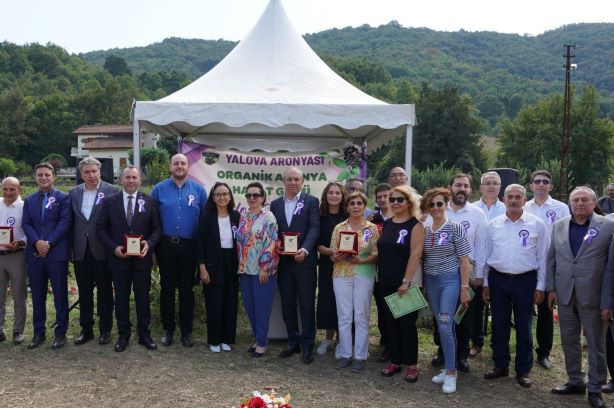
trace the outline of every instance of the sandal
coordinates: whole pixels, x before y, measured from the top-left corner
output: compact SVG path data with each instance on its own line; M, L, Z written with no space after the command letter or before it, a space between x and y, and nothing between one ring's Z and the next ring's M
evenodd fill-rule
M388 366L381 370L381 375L385 377L390 377L397 373L401 372L401 366L399 365L393 364L389 364Z
M419 372L417 367L407 367L405 371L405 380L410 383L416 382L418 379Z

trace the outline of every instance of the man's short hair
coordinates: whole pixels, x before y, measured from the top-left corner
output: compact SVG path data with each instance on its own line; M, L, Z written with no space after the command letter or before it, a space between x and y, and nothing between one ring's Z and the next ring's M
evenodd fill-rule
M501 180L500 176L497 172L493 171L489 171L485 173L481 176L480 184L484 184L485 178L490 177L495 177L497 180L499 184L501 184Z
M453 185L455 180L459 178L467 178L469 181L470 186L472 182L472 178L471 175L463 173L457 173L450 179L449 184L450 188Z
M375 195L376 197L378 193L382 191L388 191L392 190L392 187L387 183L380 183L375 189Z
M84 166L95 165L99 170L101 167L101 162L95 158L93 157L87 157L82 160L81 161L78 166L78 171L81 172Z
M535 171L531 174L530 179L531 183L533 183L534 182L534 178L539 175L546 177L550 180L548 181L552 181L552 178L551 173L545 170L538 170L536 171Z
M508 191L514 189L520 189L524 197L526 197L526 191L525 187L519 184L511 184L507 186L504 191L504 196L507 195Z
M121 175L122 177L124 176L126 171L129 170L136 170L139 174L140 177L140 172L139 168L133 165L128 165L122 169Z
M362 179L358 178L351 178L347 180L346 179L345 187L348 192L350 192L350 188L349 188L351 184L352 183L356 181L360 182L362 186L360 191L364 193L365 191L365 187L364 182Z
M34 169L36 175L37 170L40 168L46 168L50 170L51 170L53 176L55 176L56 175L54 166L51 163L47 162L44 162L37 164Z
M569 195L569 200L571 203L571 198L574 193L580 190L584 190L588 191L590 195L594 202L598 201L597 200L597 196L594 190L587 186L578 186L574 188Z

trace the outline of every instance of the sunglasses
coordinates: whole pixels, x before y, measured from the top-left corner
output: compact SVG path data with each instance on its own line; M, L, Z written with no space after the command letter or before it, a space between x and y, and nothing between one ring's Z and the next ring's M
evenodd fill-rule
M256 199L262 197L262 194L258 193L246 193L245 196L248 199Z
M398 197L388 197L388 201L391 203L396 203L394 202L402 203L407 200L406 199L404 196L400 196Z
M365 204L361 201L351 201L346 205L351 206L362 206Z
M225 192L221 192L223 193L214 193L214 197L220 198L229 196L229 193Z
M440 201L436 202L430 202L429 204L429 208L436 208L434 207L440 208L444 206L445 204L444 202Z
M540 185L538 184L548 185L550 184L550 180L546 179L535 179L537 180L533 180L533 184Z

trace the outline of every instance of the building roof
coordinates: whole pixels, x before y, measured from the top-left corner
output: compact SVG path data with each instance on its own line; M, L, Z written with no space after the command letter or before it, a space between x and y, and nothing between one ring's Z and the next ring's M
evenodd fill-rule
M132 135L133 131L133 125L84 125L73 131L73 134L83 135L88 134L128 134Z
M89 138L85 140L82 149L86 150L101 149L129 149L133 147L133 142L131 136L127 137L122 137L100 138Z

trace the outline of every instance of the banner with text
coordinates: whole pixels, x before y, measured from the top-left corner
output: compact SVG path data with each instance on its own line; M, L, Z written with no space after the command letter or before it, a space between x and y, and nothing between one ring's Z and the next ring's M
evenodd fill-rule
M360 170L356 167L349 167L344 158L343 153L335 150L326 152L279 152L275 153L261 152L243 152L232 150L225 150L197 143L181 141L180 152L187 156L189 164L189 176L196 181L204 185L208 193L215 182L219 181L227 183L231 188L237 207L245 207L246 203L244 196L248 184L253 181L258 181L264 186L267 196L267 203L283 195L283 173L290 167L297 167L302 170L304 178L303 190L319 199L328 181L335 181L345 182L348 178L358 177Z

